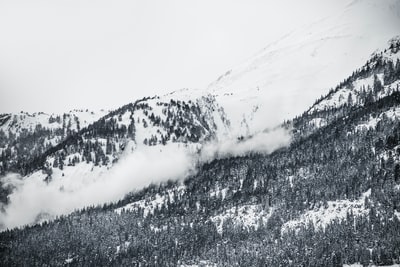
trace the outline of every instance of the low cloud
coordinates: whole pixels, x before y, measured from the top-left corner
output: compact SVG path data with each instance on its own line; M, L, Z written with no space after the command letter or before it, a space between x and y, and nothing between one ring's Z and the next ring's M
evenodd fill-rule
M152 183L157 183L171 179L182 179L194 171L194 165L191 157L185 147L173 143L166 146L150 147L144 146L122 157L110 171L105 168L95 168L91 173L89 164L82 163L74 167L67 167L63 170L65 176L58 175L60 171L56 169L51 183L43 182L44 175L38 172L29 177L23 179L14 173L1 178L4 185L16 187L9 197L8 205L3 206L3 210L0 214L0 229L12 228L36 222L41 219L52 218L58 215L67 214L77 209L87 206L101 204L118 200L131 191L140 189Z
M291 141L291 137L290 130L280 127L269 130L263 131L242 139L240 138L222 140L218 142L213 142L205 145L202 150L200 158L202 162L209 161L215 159L233 156L242 156L253 153L269 154L278 149L289 145Z
M132 153L129 148L109 171L106 167L92 169L92 165L83 162L74 167L67 167L62 171L54 168L53 179L50 183L43 182L45 174L37 172L28 177L21 177L16 174L10 174L1 178L3 186L10 186L15 189L9 197L8 204L2 207L0 215L0 229L12 228L34 223L47 219L51 219L58 215L67 214L75 210L88 206L112 202L123 198L126 194L135 190L139 190L151 183L158 183L172 179L183 179L189 175L194 173L196 164L207 162L219 158L244 155L251 152L264 153L270 153L279 148L288 145L290 141L290 133L282 128L277 128L271 131L261 132L243 140L235 139L214 143L205 144L197 154L193 147L180 144L169 144L165 146L143 146L136 148Z

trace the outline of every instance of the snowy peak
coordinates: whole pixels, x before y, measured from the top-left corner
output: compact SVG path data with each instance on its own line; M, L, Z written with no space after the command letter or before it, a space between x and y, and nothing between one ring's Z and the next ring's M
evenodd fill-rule
M209 95L189 98L190 95L185 95L187 90L176 92L160 97L159 96L144 98L114 111L105 116L88 128L90 133L92 128L103 127L110 130L119 130L123 132L132 131L132 139L138 144L155 145L164 144L170 141L186 143L189 142L201 142L216 137L217 135L227 133L228 122L222 110L218 105L213 97ZM98 125L104 124L104 126Z
M384 49L383 45L391 38L399 34L400 16L400 1L396 0L380 1L378 5L375 0L351 1L340 11L299 29L274 42L238 66L226 72L208 86L207 91L214 94L225 110L228 116L232 118L233 125L240 125L245 118L251 132L262 130L268 126L278 124L284 120L300 114L320 95L325 95L328 89L339 82L368 60L368 56L377 49ZM259 111L254 113L254 108ZM375 19L371 20L372 15Z

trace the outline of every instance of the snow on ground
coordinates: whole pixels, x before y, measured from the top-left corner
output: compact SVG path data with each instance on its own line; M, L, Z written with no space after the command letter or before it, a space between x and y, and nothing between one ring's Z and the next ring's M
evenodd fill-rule
M349 103L349 96L351 93L351 100L353 105L358 105L358 94L365 90L365 91L372 90L374 81L374 76L370 76L370 77L358 79L354 81L350 87L348 86L340 89L334 93L330 95L325 99L312 107L308 112L310 114L316 111L321 111L326 110L332 108L337 108ZM384 86L384 90L378 93L377 98L379 99L389 95L395 90L399 87L400 81L396 81L391 84ZM376 75L383 85L383 73Z
M327 124L327 123L326 119L322 118L316 118L312 119L308 122L310 126L312 126L316 128L320 128L326 126Z
M356 132L364 130L373 129L375 128L379 120L380 120L379 117L372 118L374 117L370 116L369 120L365 121L365 122L360 124L355 127L355 130Z
M356 79L353 83L353 87L354 91L359 92L361 92L364 88L366 91L368 87L373 88L374 78L373 76L368 76L370 77Z
M69 114L78 118L80 123L80 127L82 128L85 127L101 118L110 112L102 109L97 111L81 110L73 110L69 112Z
M139 118L140 122L135 124L136 131L135 133L135 137L137 141L138 146L140 146L144 144L144 140L150 141L148 140L153 136L157 136L159 141L160 139L160 135L165 135L166 131L162 128L153 126L149 119L147 117L143 112L144 111L140 110L135 112L135 117Z
M219 197L219 196L224 200L229 189L227 188L219 189L218 187L217 189L210 192L209 194L211 198L215 197Z
M218 215L214 216L209 219L216 224L218 233L222 235L223 229L223 225L227 219L231 219L235 224L244 226L246 228L253 228L257 229L261 219L264 224L267 222L273 211L273 208L268 211L264 210L261 205L249 204L251 205L245 205L238 207L234 207L229 209Z
M180 267L217 267L218 265L207 260L202 260L198 261L194 261L199 263L184 263L177 265Z
M120 253L122 251L120 250L125 251L128 249L128 248L131 242L127 241L125 241L122 245L118 245L116 248L116 254Z
M368 120L356 126L355 130L357 131L355 132L362 130L366 130L375 128L378 122L385 118L392 119L390 120L399 119L400 117L400 107L394 107L380 114L376 117L375 118L371 116L370 117Z
M144 209L143 214L145 218L149 214L153 214L156 209L160 209L163 205L166 200L165 197L158 194L155 194L155 199L151 200L145 199L141 200L128 204L123 207L116 209L115 212L119 214L124 211L126 212L135 211L139 209L139 208Z
M122 207L115 209L114 211L119 214L124 211L127 212L132 211L136 211L140 208L145 210L142 211L145 218L148 214L154 214L155 209L159 209L167 202L166 195L162 196L158 194L156 194L154 199L144 199L131 203L128 204ZM185 190L185 186L182 185L177 188L178 196L183 194ZM169 201L172 202L174 201L174 192L171 190L166 191L168 192Z
M69 258L65 259L65 261L66 264L71 264L72 263L74 259L72 258Z
M195 160L201 147L201 143L179 143L167 142L166 146L159 145L153 146L147 146L142 143L145 138L149 139L153 136L167 135L164 128L153 125L149 118L151 112L165 120L166 115L162 113L166 105L158 105L162 102L158 97L147 101L150 107L148 114L144 114L143 109L136 110L134 114L129 110L119 116L114 116L120 128L124 124L127 128L131 122L131 117L141 123L135 123L137 144L134 140L117 142L115 147L122 145L126 148L111 157L107 166L95 166L91 163L82 162L82 156L76 153L67 156L62 171L58 168L48 168L47 173L39 171L21 179L21 184L16 179L12 180L20 186L10 197L10 204L6 207L8 215L1 219L7 227L20 226L16 222L16 217L24 217L19 222L28 224L52 218L56 215L69 213L74 209L120 199L129 192L155 182L181 178L191 172L197 163ZM32 114L23 113L15 115L0 128L18 132L24 128L32 128L39 124L46 128L59 129L65 124L70 124L72 130L77 128L76 118L79 118L81 128L103 116L102 112L98 113L76 110L64 116L51 115L42 113ZM202 114L211 127L213 122L217 122L223 128L222 113L212 97L202 97L194 101L200 105ZM152 212L165 201L165 196L159 196L150 202L150 208L145 213ZM44 139L46 144L55 145L61 138L57 136ZM103 138L87 140L91 142L98 141L104 150L107 140ZM77 156L81 162L68 167L69 160ZM53 167L54 157L47 157L48 167ZM201 119L194 116L194 124L201 125ZM135 206L148 205L143 202L138 202ZM173 106L171 108L177 112L177 107ZM146 120L147 128L143 124L143 120ZM115 190L105 190L106 186ZM29 208L30 212L24 212L25 208ZM117 156L118 162L113 161ZM169 104L169 99L164 103ZM29 193L24 192L29 189Z
M135 119L136 135L137 144L141 146L146 138L148 142L152 137L156 137L158 142L170 134L172 140L176 137L174 131L177 127L181 127L182 132L190 133L190 129L188 125L198 126L202 127L206 132L199 141L202 141L206 137L216 134L218 139L226 136L229 131L229 128L223 110L218 105L213 97L209 95L204 95L197 98L189 98L184 95L192 91L188 89L184 89L164 96L146 100L146 104L149 106L149 110L136 110L132 117ZM170 130L161 125L155 126L149 117L153 115L160 118L163 123L167 120L167 110L178 117L180 111L178 107L170 104L172 97L175 102L184 101L188 105L197 104L201 111L200 117L193 114L184 114L188 117L183 116L177 119L182 120L183 124L176 126ZM210 129L203 128L204 123L202 119L210 126ZM175 141L180 141L179 139Z
M0 127L6 134L10 131L14 134L18 134L23 129L27 129L25 130L31 131L35 130L36 126L40 124L43 127L50 129L56 129L62 127L62 124L56 123L49 123L50 114L42 113L41 112L37 113L30 114L28 113L22 112L18 114L11 114L11 117L5 124Z
M66 128L69 124L71 130L77 130L77 119L79 122L80 129L81 129L87 126L107 114L107 112L103 110L94 112L86 110L74 110L64 114L49 114L41 112L31 114L26 112L11 114L11 118L3 125L0 127L7 135L9 131L16 135L20 134L21 130L25 129L30 132L34 130L39 125L43 128L55 130L63 127L64 123ZM59 116L59 122L54 120Z
M310 113L314 112L315 111L320 111L331 108L343 106L348 100L349 94L351 93L351 89L347 88L342 88L329 97L313 107L309 112Z
M170 99L178 100L187 102L189 101L193 101L194 99L198 99L204 96L204 92L202 90L193 88L181 88L183 89L176 90L167 94L163 95L160 99L169 102Z
M396 209L396 211L394 211L394 214L398 219L400 222L400 211L399 213Z
M119 128L123 126L127 127L128 129L128 127L131 123L131 118L130 118L132 114L132 112L130 111L126 111L123 115L122 113L121 120L117 119L117 124Z
M207 95L197 99L197 103L201 109L202 112L207 120L214 123L216 127L216 136L217 140L222 140L228 136L232 136L229 118L227 116L223 108L219 104L214 97L210 95Z
M47 145L56 146L60 141L60 137L58 136L57 136L50 138L46 137L45 140L44 144L49 144Z
M371 191L370 188L367 192L363 193L359 199L351 201L352 200L346 200L328 201L327 209L323 207L309 211L308 211L301 215L300 218L289 221L284 224L281 229L283 233L289 231L287 230L296 229L305 226L310 222L317 228L324 228L330 223L335 220L338 220L346 218L348 212L352 211L355 216L360 215L367 215L369 211L365 206L365 198L370 196Z

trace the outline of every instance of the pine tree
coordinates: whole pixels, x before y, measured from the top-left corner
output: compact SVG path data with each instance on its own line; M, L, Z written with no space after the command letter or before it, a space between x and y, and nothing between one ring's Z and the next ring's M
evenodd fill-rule
M381 82L377 75L375 73L374 77L373 90L375 95L383 90L383 87Z

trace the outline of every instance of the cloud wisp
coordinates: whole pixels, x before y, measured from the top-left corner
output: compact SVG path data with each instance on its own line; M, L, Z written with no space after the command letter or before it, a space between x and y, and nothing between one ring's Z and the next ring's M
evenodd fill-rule
M290 130L281 127L277 127L270 130L263 131L242 139L226 139L218 142L216 141L204 145L200 154L200 162L208 162L212 160L234 156L243 156L252 153L269 154L280 148L288 146L291 141L291 135Z
M132 152L126 152L112 168L94 168L89 164L83 162L73 167L67 167L63 170L64 176L58 169L54 171L53 180L49 183L44 182L44 174L37 172L27 177L21 177L16 174L9 174L1 179L3 186L10 186L15 189L9 196L8 204L1 207L0 216L0 230L9 229L50 219L63 214L67 214L84 207L117 201L130 192L141 189L152 183L159 183L171 179L176 180L183 179L196 171L196 165L216 159L233 156L239 156L254 152L268 154L279 148L286 146L290 143L290 132L282 128L277 128L270 131L258 133L244 140L228 139L221 142L214 142L203 145L197 154L191 145L185 146L181 144L171 143L164 146L139 146Z

